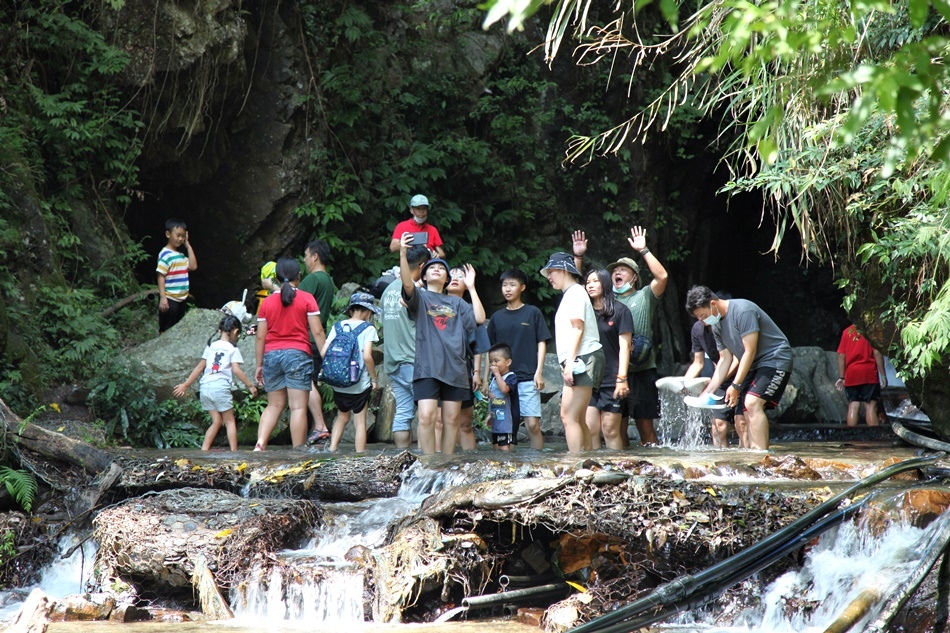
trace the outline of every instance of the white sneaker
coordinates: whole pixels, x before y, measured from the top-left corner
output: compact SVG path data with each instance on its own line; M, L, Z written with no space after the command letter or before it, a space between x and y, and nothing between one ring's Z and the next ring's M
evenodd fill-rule
M684 401L688 406L696 408L722 410L729 409L730 405L726 404L721 396L716 396L710 393L707 393L700 396L688 396L684 397Z

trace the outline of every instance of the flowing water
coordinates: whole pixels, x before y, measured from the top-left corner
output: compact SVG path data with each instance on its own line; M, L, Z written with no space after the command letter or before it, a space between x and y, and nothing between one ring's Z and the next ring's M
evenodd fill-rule
M414 625L380 625L363 622L364 580L357 561L361 550L380 546L391 523L413 512L427 496L444 488L484 480L486 451L472 455L424 459L408 470L396 498L324 505L327 521L298 549L278 553L279 564L266 573L253 567L228 595L236 619L225 623L172 623L154 622L123 625L122 631L209 631L223 627L237 631L339 630L340 623L356 631L396 630ZM908 569L940 530L949 528L947 514L924 530L896 524L876 536L850 522L823 536L817 546L812 547L801 570L783 575L762 592L759 607L724 614L704 611L682 617L677 624L659 627L668 631L763 632L819 631L862 590L870 586L890 593L892 583L908 575ZM703 447L690 450L635 448L624 453L629 457L645 457L674 474L685 465L719 466L710 479L744 484L757 479L744 470L730 475L727 463L746 464L760 460L763 453ZM885 445L824 443L808 445L775 445L775 452L855 461L856 473L849 479L859 476L862 462L878 463L888 456L909 457L913 450ZM95 548L89 540L67 560L59 560L45 572L39 586L54 598L81 592L89 576ZM529 469L548 468L555 471L566 464L577 465L578 457L550 451L538 452L523 450L506 457L489 452L493 459L508 459L502 466L514 479ZM456 631L522 633L539 629L511 622L424 624L427 629ZM50 631L94 632L111 625L96 623L61 623L52 625ZM23 592L6 596L10 604L0 615L0 619L10 619ZM814 605L805 615L786 608L792 602ZM63 541L62 552L78 541Z

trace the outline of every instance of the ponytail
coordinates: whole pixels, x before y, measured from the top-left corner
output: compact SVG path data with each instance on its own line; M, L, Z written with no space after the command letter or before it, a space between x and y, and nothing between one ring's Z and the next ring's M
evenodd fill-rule
M232 314L227 314L219 321L217 332L209 338L207 345L210 346L213 341L220 337L221 332L229 333L235 329L241 329L242 325L240 320Z
M276 270L277 277L280 282L280 293L282 306L286 307L292 304L296 293L295 289L290 282L299 280L300 276L300 265L295 259L289 258L280 258L277 263Z

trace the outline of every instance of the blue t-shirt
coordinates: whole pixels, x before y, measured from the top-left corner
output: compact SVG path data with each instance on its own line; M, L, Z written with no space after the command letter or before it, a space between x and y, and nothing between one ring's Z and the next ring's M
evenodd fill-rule
M503 393L498 386L494 376L490 382L489 391L490 396L489 407L492 418L492 434L509 434L513 432L515 421L520 421L520 407L518 397L518 379L514 372L510 371L503 376L504 381L508 386L509 390L507 394Z

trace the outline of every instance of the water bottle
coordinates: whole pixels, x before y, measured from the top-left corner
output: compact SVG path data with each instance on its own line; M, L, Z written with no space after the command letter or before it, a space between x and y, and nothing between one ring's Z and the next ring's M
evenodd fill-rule
M358 364L356 360L350 360L349 372L350 382L355 384L358 380L360 375L360 369Z

